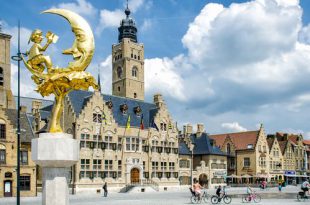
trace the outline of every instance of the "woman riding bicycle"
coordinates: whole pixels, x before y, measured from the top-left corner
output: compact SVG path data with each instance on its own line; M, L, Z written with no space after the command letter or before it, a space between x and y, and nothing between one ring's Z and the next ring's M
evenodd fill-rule
M249 184L247 186L247 190L248 200L251 201L253 197L253 191Z
M197 179L194 179L193 190L198 197L199 201L201 197L201 191L202 187L199 183Z

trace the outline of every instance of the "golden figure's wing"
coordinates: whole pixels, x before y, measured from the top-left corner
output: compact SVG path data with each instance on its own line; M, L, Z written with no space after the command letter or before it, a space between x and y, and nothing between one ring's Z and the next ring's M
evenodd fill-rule
M84 18L77 14L71 11L63 9L50 9L42 12L43 13L47 13L56 14L61 16L65 18L70 24L72 28L72 31L75 35L75 40L71 48L64 50L62 54L68 54L73 56L74 61L69 63L68 69L75 71L84 71L90 63L94 53L94 47L95 49L93 33L89 25Z

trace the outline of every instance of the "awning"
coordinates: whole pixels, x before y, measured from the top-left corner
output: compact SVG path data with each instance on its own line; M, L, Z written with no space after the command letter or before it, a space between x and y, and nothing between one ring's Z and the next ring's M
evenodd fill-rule
M241 176L238 176L233 174L229 176L226 177L229 178L241 178Z
M292 177L299 177L310 178L310 176L302 175L286 175L286 174L283 176Z
M254 177L246 174L244 175L242 175L241 178L250 178Z

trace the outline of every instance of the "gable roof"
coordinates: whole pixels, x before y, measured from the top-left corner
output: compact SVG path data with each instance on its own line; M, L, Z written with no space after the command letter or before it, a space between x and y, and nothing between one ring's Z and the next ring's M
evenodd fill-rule
M182 155L191 155L191 152L189 148L185 142L180 142L179 145L179 154Z
M273 144L275 140L275 138L267 138L267 142L269 149L270 153L271 151L271 149Z
M222 147L223 144L226 138L227 137L229 136L234 144L236 148L236 150L244 150L248 149L248 145L251 144L253 145L253 149L255 148L256 144L259 134L259 130L255 131L250 131L234 133L230 133L220 134L210 135L210 139L211 138L215 140L217 145L221 147Z
M105 102L111 101L113 105L112 111L114 119L119 126L126 126L129 114L130 116L130 122L131 126L136 127L140 127L141 117L143 113L143 118L144 128L148 128L153 120L158 111L158 109L154 103L150 103L139 100L110 95L100 94ZM68 96L73 107L74 111L77 117L95 92L77 90L69 93ZM126 114L121 113L120 106L127 103L128 109ZM134 114L134 107L140 106L142 111L140 115Z
M207 154L220 155L225 155L226 157L226 154L220 150L220 148L216 146L212 146L210 140L209 136L205 133L203 133L199 136L196 135L198 134L191 134L190 137L191 141L194 145L194 149L193 151L194 155L203 155Z
M25 142L30 143L31 141L34 137L33 131L31 123L32 119L25 113L20 113L20 126L21 132L20 136L21 142ZM17 129L17 110L13 109L4 109L5 113L13 126L14 129Z

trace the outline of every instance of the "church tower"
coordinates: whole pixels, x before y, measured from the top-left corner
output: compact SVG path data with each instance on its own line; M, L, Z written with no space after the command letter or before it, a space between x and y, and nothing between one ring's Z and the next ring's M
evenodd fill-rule
M11 73L10 52L10 42L11 36L3 33L2 34L0 29L0 105L4 108L16 109L15 108L15 103L13 95L11 89Z
M130 98L144 100L144 48L143 44L139 44L137 40L137 29L134 20L130 16L130 11L127 4L125 12L126 18L122 20L118 29L119 33L118 39L119 43L112 45L112 95Z

